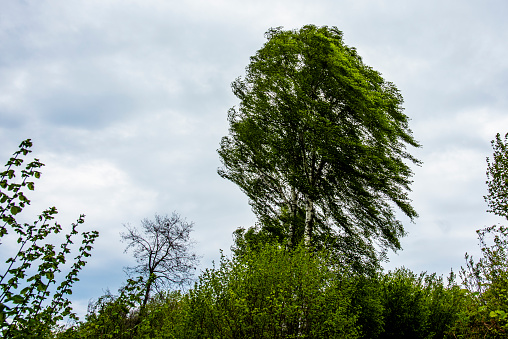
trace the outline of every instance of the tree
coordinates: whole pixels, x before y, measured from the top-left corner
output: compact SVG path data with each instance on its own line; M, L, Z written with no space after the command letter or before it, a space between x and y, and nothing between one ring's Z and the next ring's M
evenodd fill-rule
M7 270L0 276L0 330L4 338L41 338L46 336L57 323L67 317L77 320L70 303L66 296L72 293L72 284L78 280L77 275L86 263L85 258L90 256L93 243L98 236L98 231L85 232L81 233L82 239L78 252L65 276L60 276L63 266L67 264L68 256L72 251L73 240L78 233L77 227L84 222L84 215L80 216L58 248L47 239L62 231L62 225L52 221L57 213L56 207L49 208L41 213L35 222L22 224L15 221L18 216L30 202L26 195L35 188L33 178L39 179L41 174L39 170L44 165L37 158L30 162L21 171L21 176L16 178L19 168L24 163L24 159L31 151L32 143L29 138L20 144L19 149L7 162L5 171L0 172L0 237L11 235L18 241L19 249L5 261Z
M128 272L140 275L146 279L145 294L141 304L142 309L146 306L153 288L157 290L169 285L181 285L191 281L193 270L199 261L196 254L189 252L192 244L190 239L193 223L188 223L174 212L171 217L155 215L155 220L145 219L141 221L141 231L124 224L128 232L121 234L123 241L129 242L126 251L132 248L138 265L126 268Z
M463 284L469 293L471 302L465 316L455 329L456 334L476 335L485 338L494 338L505 337L508 332L508 228L501 225L494 225L476 231L482 256L476 262L471 255L465 253L466 265L460 272ZM494 150L492 159L487 158L487 179L488 195L484 197L489 209L487 211L508 219L508 134L502 139L498 132L495 139L490 142Z
M374 241L380 249L400 249L399 238L404 235L403 225L395 216L395 205L412 220L417 216L409 198L412 171L407 163L421 164L405 150L407 145L419 147L408 126L408 118L403 112L401 95L393 84L384 80L379 73L364 64L354 48L346 46L338 29L308 25L299 30L285 31L280 28L270 29L266 34L268 41L251 59L244 78L237 78L232 85L233 91L240 101L238 108L234 107L229 111L228 118L230 124L229 135L222 138L218 152L223 165L218 171L219 175L234 182L246 193L262 227L285 241L292 247L303 240L308 244L338 248L354 257L355 253L367 260L376 260Z
M488 213L490 212L508 219L508 132L505 136L503 141L499 133L497 133L495 140L490 141L494 150L492 162L488 157L487 160L487 177L488 195L484 197L489 207Z

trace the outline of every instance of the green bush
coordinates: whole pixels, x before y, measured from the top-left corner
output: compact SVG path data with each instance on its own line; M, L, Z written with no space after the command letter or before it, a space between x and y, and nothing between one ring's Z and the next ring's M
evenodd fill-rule
M458 313L463 306L463 292L454 282L454 274L450 274L447 287L444 283L442 277L438 277L434 274L430 275L423 273L418 275L405 268L399 268L382 276L380 293L383 306L384 331L378 338L443 338L456 321Z
M200 277L194 289L189 292L189 310L185 338L355 338L359 336L355 315L350 313L352 282L341 275L341 268L331 265L328 257L322 253L312 253L301 246L290 253L277 245L268 245L255 252L246 252L241 256L230 259L222 257L219 269L208 269Z
M352 299L349 314L357 314L357 319L356 324L360 330L361 338L367 339L376 338L383 332L384 324L383 314L384 310L382 296L380 292L381 286L380 279L381 273L378 272L377 274L368 276L364 275L356 275L353 280L354 286L351 290L351 297Z
M139 325L137 332L138 334L136 338L148 338L152 339L175 338L186 338L184 328L188 311L188 300L186 296L179 291L166 291L158 294L151 298L145 309L145 314Z
M85 321L77 324L63 333L60 334L59 338L103 338L126 339L135 338L140 321L139 308L144 291L145 283L141 277L137 279L128 279L126 285L119 289L119 295L114 295L108 291L102 296L95 301L89 303L87 315L85 317Z
M462 268L461 275L465 287L467 291L468 301L467 307L460 313L460 317L452 333L457 337L464 338L499 338L508 336L508 228L499 225L495 225L477 231L482 256L475 262L471 256L466 253L466 267ZM499 133L491 143L494 151L492 159L487 159L487 177L488 195L484 197L489 207L487 211L508 219L508 133L503 139Z
M61 338L284 338L444 338L449 330L456 322L466 300L464 293L454 282L453 273L446 285L440 276L422 274L418 275L405 268L370 276L352 274L350 268L338 265L325 252L311 252L303 246L289 252L274 243L257 247L255 251L248 248L232 258L222 257L219 268L209 269L202 273L193 289L185 293L178 291L160 293L152 297L143 312L139 314L143 281L133 281L120 291L120 296L105 295L91 305L87 320Z
M491 226L477 231L482 254L476 263L471 256L466 253L466 267L462 268L461 275L468 297L468 303L463 311L455 327L454 332L458 337L469 338L496 338L508 336L508 228L501 226Z

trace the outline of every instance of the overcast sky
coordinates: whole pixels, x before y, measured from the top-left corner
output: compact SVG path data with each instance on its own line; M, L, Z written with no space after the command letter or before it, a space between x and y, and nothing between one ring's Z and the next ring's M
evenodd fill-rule
M230 90L230 82L243 75L250 56L263 46L265 32L272 26L295 30L306 24L336 26L343 31L346 44L356 47L365 62L398 87L405 100L405 112L411 119L410 126L423 148L410 150L424 164L415 170L412 198L420 217L413 223L401 218L409 235L402 240L403 251L391 255L387 270L404 265L412 270L446 274L463 266L465 252L478 253L475 229L503 221L485 212L486 157L492 154L490 142L497 133L508 133L508 3L504 0L416 1L312 0L243 0L132 1L94 0L80 1L0 0L0 159L4 164L23 139L32 138L34 155L46 164L32 196L32 206L22 214L29 221L45 208L54 205L60 210L58 220L66 227L82 213L87 215L83 230L99 229L101 235L72 295L76 310L82 315L90 298L98 298L108 288L115 292L126 279L122 267L132 263L132 255L122 253L126 245L119 241L124 224L138 225L141 219L176 211L195 224L196 253L203 256L201 269L220 259L220 248L229 253L234 229L253 225L255 220L244 194L233 184L219 177L216 172L221 163L216 152L221 138L228 133L227 110L238 102ZM1 252L3 257L10 244L4 244Z

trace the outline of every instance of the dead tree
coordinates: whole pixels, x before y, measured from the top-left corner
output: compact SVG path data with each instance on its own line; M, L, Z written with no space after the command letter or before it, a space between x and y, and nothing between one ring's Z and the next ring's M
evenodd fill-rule
M141 276L145 278L146 283L144 296L141 305L142 311L145 307L153 290L159 291L163 288L190 283L196 266L199 260L195 253L191 252L193 243L190 237L193 225L180 217L177 213L173 212L171 216L161 216L156 214L154 220L142 219L140 229L125 225L127 232L121 234L122 240L128 243L125 252L131 249L138 265L124 268L128 274Z

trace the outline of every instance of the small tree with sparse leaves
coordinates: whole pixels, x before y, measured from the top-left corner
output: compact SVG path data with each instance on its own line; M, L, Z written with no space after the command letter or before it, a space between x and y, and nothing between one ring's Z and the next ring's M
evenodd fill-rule
M469 338L499 338L508 336L508 228L501 225L495 225L477 230L478 238L482 256L477 260L473 260L472 256L466 253L466 267L461 269L461 277L470 297L470 303L468 309L463 313L453 332L454 337ZM502 217L508 219L508 134L502 139L499 132L491 143L494 151L491 159L487 158L487 178L488 194L484 198L488 205L488 211Z
M29 138L20 144L19 148L9 160L4 171L0 172L0 238L10 235L16 237L19 248L10 255L3 249L2 256L7 256L5 270L0 276L0 331L5 338L39 338L47 336L57 323L67 317L77 320L67 296L71 294L73 283L79 280L76 276L86 263L85 258L90 256L93 243L98 236L98 231L83 232L81 244L70 268L66 275L61 278L62 266L67 263L78 226L84 222L84 215L80 216L76 223L72 224L71 230L60 245L56 246L48 241L48 236L62 232L62 225L52 221L58 210L52 207L42 212L34 223L19 223L16 218L30 202L27 196L28 191L33 191L35 186L32 180L40 178L41 173L39 169L44 166L37 158L30 162L22 169L24 158L31 152L32 142Z
M141 230L125 224L127 232L121 234L123 241L129 243L125 251L132 248L138 265L131 267L127 267L126 271L130 274L143 276L146 280L145 293L141 305L141 311L145 307L154 288L159 291L164 287L189 283L192 279L193 272L198 262L198 258L195 253L191 252L192 243L190 235L194 223L188 223L174 212L171 216L161 216L156 214L154 220L144 219L141 223Z

